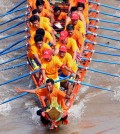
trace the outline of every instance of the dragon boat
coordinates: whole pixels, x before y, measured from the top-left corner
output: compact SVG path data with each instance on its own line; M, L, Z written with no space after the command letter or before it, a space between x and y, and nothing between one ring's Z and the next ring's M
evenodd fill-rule
M72 83L70 89L71 87L72 91L71 97L69 101L69 105L66 105L66 112L64 112L60 104L59 105L56 99L57 98L53 98L50 105L46 108L44 117L48 120L49 120L49 125L52 123L50 122L54 123L54 128L57 128L59 125L68 123L67 118L63 118L69 116L69 110L72 106L78 94L81 89L81 85L85 85L91 87L112 92L113 92L113 90L101 87L83 83L83 81L85 77L86 71L89 70L99 73L111 76L120 78L120 75L116 74L113 74L99 70L92 69L88 68L89 64L92 59L93 52L99 53L100 54L104 54L114 56L120 56L120 54L113 54L108 52L104 52L96 51L94 47L97 43L97 45L118 50L120 50L120 48L110 45L103 44L99 43L96 42L96 36L109 39L117 41L120 41L120 39L108 36L97 34L97 30L98 28L111 31L120 32L120 30L104 27L100 27L97 25L99 21L102 22L118 25L120 24L120 22L115 22L108 20L98 19L98 15L99 13L110 16L118 18L120 18L120 16L114 14L110 14L105 12L101 12L98 10L100 5L108 8L113 9L120 11L120 8L116 8L112 6L106 5L99 3L99 0L90 0L89 2L90 6L89 15L89 24L87 27L86 38L84 44L85 48L83 53L83 57L80 57L80 59L78 63L77 77L73 78L75 79L70 79L70 77L59 77L59 81L66 80L67 80L68 83ZM33 82L37 89L40 86L44 87L45 86L41 84L43 83L38 83L38 81L35 76L35 73L39 71L40 70L33 70L32 65L27 62L27 58L24 63L16 64L18 65L7 66L6 68L2 68L0 71L3 71L27 65L30 69L30 72L23 75L18 76L11 80L9 80L0 84L0 86L10 83L28 76L31 75ZM7 47L6 48L1 50L0 53L1 56L11 52L16 51L24 47L25 47L25 45L17 47L14 49L10 49L21 42L29 39L28 33L29 31L27 27L27 29L16 32L0 38L0 41L7 38L26 32L28 34L24 38ZM19 18L26 17L25 21L23 21L8 28L4 30L0 31L0 33L3 33L26 22L27 22L28 19L31 12L26 12L26 14L23 14L5 22L0 23L0 27L1 26L8 23L13 21ZM15 7L4 14L0 16L1 17L3 17L10 14L24 10L26 10L30 11L31 5L30 1L27 2L29 6L21 8L17 10L15 9L18 7L23 4L27 0L23 0L22 2L15 6ZM55 3L54 4L50 3L52 8L56 5L60 7L61 7L62 11L68 13L68 9L69 5L67 1L55 1ZM64 24L63 22L59 22L59 27L57 21L53 27L54 29L57 33L57 36L63 29L64 31ZM28 94L29 93L23 93L10 99L4 101L0 103L0 105L2 105L8 102L12 101L16 99L24 96ZM28 55L24 54L8 60L0 63L1 66L5 64L24 57ZM120 62L114 62L107 60L101 60L93 59L93 61L98 62L120 65ZM45 98L45 96L43 96L39 98L43 107L47 106ZM63 87L59 88L64 91ZM58 36L55 37L58 39Z
M66 124L68 123L68 119L63 121L62 115L64 118L64 114L68 116L68 112L70 108L71 108L77 95L81 88L81 86L80 82L84 80L85 75L86 71L86 69L84 69L78 68L78 72L77 70L78 76L74 79L69 79L61 77L59 77L60 80L58 81L62 81L62 79L66 80L70 83L72 83L72 86L69 88L72 88L72 92L71 96L72 96L70 100L69 101L69 106L66 106L66 110L67 112L64 112L59 104L58 104L56 99L52 99L52 101L49 108L47 109L46 110L45 115L44 115L50 122L54 123L54 128L56 128L61 124ZM60 1L62 2L56 1L52 7L52 8L56 5L62 8L61 9L61 10L67 13L68 11L68 5L69 5L67 1ZM59 34L63 29L64 31L64 23L59 21L58 23L58 21L54 23L53 27L59 36ZM87 31L97 33L96 28L93 28L89 27L89 25L93 25L96 26L98 22L94 20L90 20L89 22L88 28L87 26ZM78 63L78 65L80 65L86 68L87 67L89 66L90 61L88 60L83 60ZM95 42L96 40L96 36L92 35L87 33L85 38L89 40L91 42ZM94 45L88 42L89 43L85 42L84 43L85 48L86 48L91 51L94 50ZM97 18L98 14L98 13L90 11L88 11L89 13L89 17L93 18ZM99 6L100 5L92 4L86 1L88 5L91 4L92 11L93 10L98 10ZM46 107L46 102L44 98L46 97L44 96L43 96L39 98L43 107ZM90 59L92 56L92 52L86 52L88 53L83 53L84 57L85 58ZM39 85L36 78L34 74L32 76L31 74L34 83L36 87L37 87L41 86ZM32 64L29 64L30 70L33 71L34 71L31 65ZM95 0L95 2L98 2L98 0ZM57 27L57 24L61 26Z

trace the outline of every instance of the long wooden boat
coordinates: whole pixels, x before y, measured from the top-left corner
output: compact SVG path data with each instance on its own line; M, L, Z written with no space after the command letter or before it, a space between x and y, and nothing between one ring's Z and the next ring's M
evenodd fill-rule
M58 102L57 104L56 100L53 100L52 104L50 106L51 108L47 110L46 111L46 119L47 117L50 121L55 122L55 125L56 127L61 124L65 124L65 122L63 122L59 119L61 119L61 115L62 111L59 107ZM76 84L74 84L72 91L72 96L70 100L69 101L69 106L67 106L67 111L69 111L69 110L72 106L77 95L81 88L81 86L78 82L77 84L78 80L79 82L83 81L86 73L86 70L84 69L78 69L79 76L79 80L78 78L72 81L69 81L75 83L76 80ZM94 42L96 41L96 37L93 35L86 34L86 39L90 40L90 41ZM89 43L85 43L85 47L89 50L94 50L94 45ZM61 6L61 8L65 11L68 7L67 5L63 5L63 3L56 1L57 5ZM93 12L89 12L89 17L93 18L97 18L98 14L99 13ZM88 60L84 61L82 61L81 64L82 66L87 67L89 66L90 61ZM84 57L90 59L92 56L92 52L86 52L88 53L84 53ZM46 103L44 99L44 96L40 98L40 100L42 104L43 107L46 107ZM36 87L38 87L39 86L35 77L33 73L32 78ZM96 26L97 25L97 21L93 20L90 20L89 24L92 25ZM95 28L89 28L89 25L88 27L88 31L96 33L97 32ZM99 5L94 4L91 7L93 8L91 9L98 10L99 6ZM31 71L33 71L32 67L29 65ZM95 0L93 1L97 2L100 0Z
M72 80L67 77L67 81L70 83L73 83L72 88L72 92L71 97L69 101L69 105L66 105L66 111L63 111L63 110L60 104L59 105L56 98L52 98L51 103L48 108L47 106L45 98L45 96L42 96L39 98L42 105L42 108L45 108L44 112L42 116L43 116L49 121L48 126L52 124L53 124L53 128L57 128L59 125L63 124L67 124L68 122L67 118L69 114L69 109L72 107L77 95L81 88L81 83L84 79L86 72L87 68L89 69L88 67L90 62L89 58L90 60L92 56L92 50L94 50L94 45L92 44L97 44L96 42L96 38L97 28L98 28L97 24L99 20L97 16L98 16L99 10L98 11L99 5L99 0L93 0L91 1L92 5L91 6L92 10L89 11L89 17L91 18L89 23L88 30L87 28L88 33L86 35L86 39L88 39L89 40L85 42L85 47L88 51L87 52L85 51L83 59L87 59L88 60L80 60L80 63L78 64L84 68L80 69L79 67L78 72L78 77L77 77L73 80L72 78ZM40 86L34 74L36 71L33 70L30 64L29 63L30 72L26 74L19 76L18 77L11 80L9 80L0 84L0 86L10 83L28 76L31 75L32 77L32 79L37 89ZM12 50L8 50L11 48L16 44L25 40L29 38L23 38L25 39L19 41L0 51L1 56L10 52L17 50L21 48L16 48ZM0 105L7 103L11 101L19 98L28 94L29 93L22 93L22 94L15 96L14 97L7 100L3 101ZM65 0L64 3L60 2L57 1L56 4L62 8L62 10L63 10L67 12L68 10L68 5ZM16 10L13 12L11 11L13 10L19 6L20 4L17 5L11 10L5 14L1 15L1 17L18 11L20 10L27 9L26 7ZM6 68L1 69L0 71L2 71L28 64L28 63L21 63L18 65L13 66L13 65ZM100 70L95 71L97 72L108 75L120 78L120 75L112 74L111 74L107 72L103 72ZM16 33L12 33L11 35L5 36L2 38L0 38L0 40L16 35L20 33L25 32L25 30L21 31L23 32L20 31ZM115 91L113 90L96 86L93 85L90 87L94 87L100 89L109 91L113 93ZM0 26L7 23L12 21L18 18L20 18L27 15L23 15L19 16L11 20L9 20L0 24ZM106 22L116 24L120 24L120 22L115 22L108 20L104 20L100 19L101 22ZM107 63L120 65L120 62L115 62L107 61L103 60L103 63ZM0 63L0 65L2 65L9 62L19 58L21 57L20 55L19 57L12 59L9 60L2 63ZM102 29L119 32L119 30L115 29L108 28L102 27ZM13 26L6 29L2 31L0 31L0 33L4 32L13 28L21 23L18 24ZM111 37L105 36L105 38L111 39L116 41L120 41L120 39ZM113 46L107 45L108 48L114 48L118 50L120 50L120 48ZM106 5L103 5L109 7L107 8L112 8L120 11L120 9ZM120 56L120 54L115 54L107 53L107 55ZM107 12L107 15L112 16L116 16L114 17L120 18L120 16L112 15L114 14L108 14ZM62 30L60 29L55 29L59 32ZM106 44L101 44L102 47L104 45L106 48ZM107 52L100 52L105 54ZM27 55L25 54L21 56L25 56ZM62 78L63 77L60 77L60 81ZM86 84L87 86L91 84ZM99 37L103 37L102 35ZM104 11L103 14L105 14ZM27 13L28 16L29 13ZM90 34L93 33L95 34ZM97 60L100 61L102 60Z

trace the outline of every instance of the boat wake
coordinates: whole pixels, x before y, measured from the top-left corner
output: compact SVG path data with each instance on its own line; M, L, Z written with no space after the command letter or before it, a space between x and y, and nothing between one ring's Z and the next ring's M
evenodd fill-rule
M12 109L11 105L8 103L4 104L6 105L1 105L0 108L0 115L4 116L8 116L10 113ZM7 97L7 99L8 99L8 98Z
M115 88L114 87L115 92L113 98L112 96L112 100L115 100L120 102L120 86L119 86Z

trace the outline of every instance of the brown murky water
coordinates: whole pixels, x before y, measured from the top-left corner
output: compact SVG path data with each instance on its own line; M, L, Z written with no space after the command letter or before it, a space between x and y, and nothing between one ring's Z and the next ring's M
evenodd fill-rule
M93 84L94 85L101 86L106 88L110 88L111 90L115 90L115 92L104 91L83 86L73 106L69 112L69 124L66 126L61 126L58 131L50 131L42 126L39 122L39 118L36 114L38 107L36 104L37 100L34 96L30 94L26 96L6 104L0 106L0 134L56 134L54 133L61 134L119 134L120 128L120 79L88 71L84 80L84 82ZM10 98L17 94L13 90L16 86L29 87L32 85L30 78L25 78L25 79L0 87L0 100L1 102L6 99ZM91 62L90 67L96 69L102 70L108 72L112 74L120 74L120 67L117 65L112 65L103 63L99 63ZM8 71L1 73L0 84L4 81L12 78L18 75L28 72L28 68L27 70L26 67L22 67L10 72ZM18 3L14 0L1 0L0 3L1 10L0 13L2 13L14 6L12 5ZM93 58L97 59L101 59L120 62L120 57L107 56L98 54L93 54ZM98 33L114 37L120 38L120 33L109 31L102 30L98 30ZM108 4L116 7L120 7L120 0L103 0L105 1L100 0L101 3ZM111 45L116 46L120 48L120 42L113 41L106 39L102 38L98 38L97 41L101 43L105 43L109 42ZM104 51L114 53L120 53L120 51L104 47L96 46L94 50ZM5 47L1 44L9 45L10 41L12 43L15 39L19 39L24 36L19 34L19 37L10 38L10 40L0 42L0 50ZM116 11L108 8L100 7L100 11L107 12L113 14L120 15L120 11ZM106 23L99 23L99 25L113 28L120 29L119 25L110 24ZM21 53L21 51L11 54L7 55L0 58L0 62L5 60L11 57ZM99 18L109 20L116 21L120 21L120 19L115 18L103 15L99 15ZM0 21L4 21L8 19L16 16L15 14L4 18ZM0 27L0 30L11 25L11 24ZM24 26L12 31L16 31L21 28L21 30ZM6 34L7 33L0 35L0 37ZM15 62L16 64L19 60ZM2 68L6 66L5 64ZM21 20L17 20L18 22ZM21 50L24 51L26 50Z

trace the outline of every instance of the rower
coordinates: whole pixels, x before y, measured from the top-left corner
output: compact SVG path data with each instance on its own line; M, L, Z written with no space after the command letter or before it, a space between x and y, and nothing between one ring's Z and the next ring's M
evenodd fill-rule
M76 40L78 48L79 48L81 55L82 55L84 48L84 42L85 38L83 34L77 30L74 29L74 25L70 24L69 23L66 27L66 29L68 33L68 37L73 38L75 40Z
M40 15L40 16L44 17L51 18L51 14L49 10L50 9L45 9L44 7L44 3L46 3L42 0L37 0L36 3L36 8L37 8Z
M84 14L77 9L80 9L76 6L73 7L72 6L66 20L66 25L69 24L70 20L71 22L71 14L73 13L77 13L79 15L79 19L84 23L84 27L86 28L86 20Z
M59 51L59 49L60 45L65 44L67 47L68 51L72 56L72 57L74 61L76 59L76 55L78 51L79 53L79 49L76 42L73 38L68 37L68 32L66 31L61 31L60 34L59 42L56 44L56 48L55 52L58 53Z
M86 24L87 26L89 23L88 10L88 4L86 4L83 2L80 1L82 0L79 0L77 6L77 10L80 15L82 13L84 17Z
M67 70L72 73L74 73L73 71L61 62L57 56L53 56L53 53L51 49L46 49L43 51L43 55L42 57L43 59L41 61L41 66L42 74L44 82L45 84L46 80L46 79L50 78L54 80L59 80L58 71L61 67L62 70L63 68ZM58 88L59 90L60 86L60 82L56 82L58 83L55 83L56 88Z
M31 24L30 25L30 32L31 36L33 32L34 33L38 28L42 28L47 31L51 33L52 33L52 29L49 25L48 23L42 22L40 21L40 17L38 15L34 15L32 16L31 16L29 20Z
M39 16L38 15L34 15L29 19L31 23L30 27L29 25L30 31L30 35L33 36L34 36L36 31L38 28L42 28L46 31L47 31L51 34L54 39L55 42L55 38L54 34L55 32L51 26L47 23L43 22L41 22ZM54 45L55 45L55 44L54 43Z
M41 0L38 0L28 0L29 6L30 4L31 10L37 9L36 8L36 2L39 1ZM49 11L51 11L51 7L49 2L47 1L49 0L44 0L44 5L44 8L48 10ZM43 1L43 0L42 0L40 1Z
M57 22L60 21L65 22L67 15L67 13L61 11L61 8L57 6L55 6L53 10L54 11L53 14L54 21L53 24L56 20Z
M69 8L70 10L71 8L71 7L79 5L77 4L79 3L83 3L85 5L85 9L84 12L86 12L88 14L89 7L88 2L88 0L69 0L69 5L70 3Z
M41 97L43 97L44 96L47 101L46 106L45 106L41 109L37 111L37 115L41 116L41 120L43 124L44 123L46 125L51 124L51 128L54 127L51 121L49 120L45 117L46 111L49 107L49 106L52 102L52 99L55 98L56 98L57 102L61 107L64 113L62 116L61 121L63 121L67 119L67 116L65 103L65 99L70 99L70 96L69 96L62 91L58 89L54 86L54 80L52 79L47 79L46 82L46 87L41 89L39 88L35 89L31 89L27 90L29 89L16 88L15 90L18 92L27 92L32 93L37 95L41 103Z
M37 66L41 67L41 60L43 51L48 48L48 49L52 49L51 48L48 44L44 43L43 38L43 36L41 35L36 35L34 38L35 42L36 43L32 45L31 48L31 53L33 56L33 58L29 58L29 62L32 63L33 63L34 60L35 64L37 64ZM40 76L41 72L38 73L36 73L36 76L38 83L39 86L41 83L41 74ZM36 68L34 68L34 64L31 64L34 70L36 70Z
M29 42L31 46L35 43L34 38L36 34L38 35L39 34L43 36L43 41L48 44L55 46L55 40L54 42L53 38L49 32L44 30L45 29L39 28L38 28L35 33L34 35L34 32L30 38Z
M86 33L86 29L83 22L80 20L79 19L79 15L80 14L76 13L73 12L70 17L71 17L71 21L67 24L73 24L75 29L79 31L83 34L85 35Z
M88 14L89 8L89 1L87 0L78 0L77 6L78 8L78 3L83 3L85 7L83 11L84 16L85 16L87 26L89 23L89 18Z
M71 7L69 13L68 11L68 15L66 19L65 26L68 25L71 20L71 15L73 12L77 13L77 7Z
M59 52L57 56L63 64L67 66L69 69L70 67L72 71L73 69L74 74L77 74L78 67L77 66L76 61L73 61L72 57L67 51L67 46L65 45L61 45L59 48ZM66 91L67 89L66 93L67 95L71 95L73 87L74 86L69 83L67 82L69 81L64 80L66 81L62 81L61 84L61 86L65 88ZM60 70L60 76L62 77L66 77L71 75L71 73L63 68L61 69ZM77 75L72 76L75 78L76 76ZM72 89L71 87L72 86Z
M61 11L61 8L57 6L56 5L53 9L52 20L52 22L51 22L54 29L58 32L62 31L64 29L65 25L65 23L67 15L65 12Z
M51 48L48 44L44 43L43 38L43 36L38 34L36 34L35 38L34 36L35 44L31 46L32 53L39 64L41 65L41 60L43 51L48 48L48 49L52 49Z
M32 10L36 8L36 3L35 5L36 1L34 0L35 1L31 0L27 0L31 9Z
M50 25L51 25L50 22L49 18L40 16L39 11L38 13L38 9L34 9L32 12L32 15L37 15L41 18L39 19L44 22L49 24Z
M40 29L36 30L36 34L40 34L43 35L44 39L43 37L45 43L49 44L51 47L56 45L56 39L54 39L50 33L46 31L42 30L44 29L38 28Z

